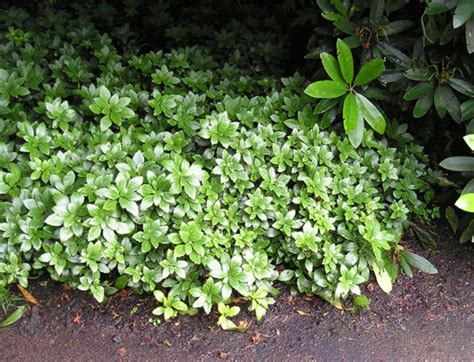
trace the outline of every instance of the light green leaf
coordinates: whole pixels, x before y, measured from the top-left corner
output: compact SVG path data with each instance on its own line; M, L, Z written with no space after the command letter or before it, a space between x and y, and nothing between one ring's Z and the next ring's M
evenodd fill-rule
M385 69L384 61L380 59L374 59L365 64L360 70L355 79L354 84L360 86L365 85L377 78L382 74Z
M310 96L314 98L337 98L342 96L347 92L346 85L333 81L326 80L328 81L318 81L311 84L305 89L305 93Z
M344 84L345 82L341 74L341 73L337 59L332 55L328 53L324 52L320 54L320 57L324 68L329 76L332 80L341 84Z
M385 293L389 294L392 290L392 281L390 275L385 268L380 268L377 263L373 263L372 266L377 282L380 287Z
M341 73L344 79L348 84L352 83L354 75L354 66L352 54L350 49L346 43L342 39L338 39L336 43L337 51L337 55Z
M380 134L384 134L386 126L386 122L384 117L380 111L365 97L362 95L357 93L356 98L359 109L362 113L364 119L374 130Z
M353 93L349 93L344 99L343 108L343 115L344 127L347 133L356 129L359 115L359 108L357 103L356 98Z
M474 213L474 193L468 193L460 196L454 205L461 209L467 212Z

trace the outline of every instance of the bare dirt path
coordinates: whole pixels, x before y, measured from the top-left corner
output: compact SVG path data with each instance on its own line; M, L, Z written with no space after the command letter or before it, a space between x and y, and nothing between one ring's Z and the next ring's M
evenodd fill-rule
M0 361L32 360L64 361L147 360L336 360L474 360L473 256L473 245L459 245L444 227L438 227L439 238L437 251L430 259L440 271L438 275L428 275L416 272L413 279L400 277L391 295L385 295L374 282L363 288L371 300L370 308L356 313L338 310L316 298L300 296L293 298L286 289L259 324L252 316L241 313L240 319L251 324L245 333L221 331L216 325L216 315L199 315L195 317L183 317L154 327L148 322L154 303L153 298L122 293L115 295L107 304L101 305L84 293L70 290L50 281L33 281L30 290L41 303L41 307L33 307L27 316L7 329L0 330ZM424 253L416 242L408 242L415 251ZM134 314L133 307L139 307Z

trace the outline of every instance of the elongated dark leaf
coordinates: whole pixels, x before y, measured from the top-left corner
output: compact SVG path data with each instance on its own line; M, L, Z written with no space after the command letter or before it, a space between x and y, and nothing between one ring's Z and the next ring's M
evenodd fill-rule
M437 274L438 272L434 265L426 259L414 253L408 251L404 251L403 254L404 258L407 263L423 272L427 273L428 274Z
M458 156L454 157L450 157L443 160L439 165L444 168L451 171L465 172L474 171L474 157L462 156Z
M395 21L383 26L382 30L379 35L384 35L388 36L400 33L410 28L413 24L413 22L408 20L398 20L400 21Z
M456 6L457 2L457 0L434 0L430 1L426 9L425 10L425 14L430 15L434 15L442 13L448 11Z
M364 119L374 130L380 134L384 134L386 126L386 122L384 117L381 112L377 109L375 105L370 102L367 98L360 94L356 94L356 98L359 109L362 113Z
M466 46L469 54L473 53L474 51L474 17L471 18L471 19L466 22L465 28Z
M402 52L394 47L385 42L380 42L378 46L382 53L392 62L396 64L404 67L408 67L410 63L410 58Z
M316 98L336 98L340 97L346 93L346 85L333 81L326 80L328 81L318 81L309 85L305 90L305 93L310 96Z
M400 266L405 274L410 278L414 277L410 266L406 261L403 255L404 254L401 254L399 260L399 262Z
M26 304L19 307L12 313L0 324L0 328L6 327L18 321L23 315L28 306L27 304Z
M370 7L370 15L369 15L372 22L377 23L378 23L381 18L383 15L384 10L385 6L385 1L383 0L372 0Z
M474 97L474 86L470 83L461 79L453 78L449 80L449 84L452 88L461 93L469 97Z
M425 68L412 68L407 70L404 74L406 78L417 81L428 81L432 79L433 79L434 75L433 71L431 69Z
M449 206L445 209L445 215L446 219L450 225L454 233L456 233L459 226L459 221L455 211L453 207Z
M426 95L422 97L417 101L413 110L413 116L416 118L420 118L424 116L429 110L433 104L433 98L434 90L432 90Z
M469 20L474 13L474 5L472 0L458 0L458 2L454 13L453 20L453 28L457 28L461 26Z
M474 99L472 99L465 102L461 105L461 109L462 117L463 121L467 121L473 119L474 119Z
M324 52L325 53L321 53L320 57L324 68L326 72L333 81L343 84L345 83L341 73L337 59L332 55Z
M317 114L321 114L326 112L331 109L336 105L338 104L339 100L340 99L334 98L330 99L323 99L320 101L318 103L315 108L315 113Z
M404 94L403 98L406 100L413 100L418 99L425 96L433 90L434 84L433 82L422 82L417 84L411 88Z
M446 86L438 86L435 91L434 98L434 103L436 110L438 114L441 118L444 118L447 112L448 102L449 88Z
M350 84L353 80L354 74L354 66L352 54L350 49L346 43L342 39L338 39L336 43L337 51L337 56L341 73L345 81Z
M379 59L374 59L365 64L360 70L355 79L354 84L360 86L367 84L381 75L385 69L385 66L383 61Z

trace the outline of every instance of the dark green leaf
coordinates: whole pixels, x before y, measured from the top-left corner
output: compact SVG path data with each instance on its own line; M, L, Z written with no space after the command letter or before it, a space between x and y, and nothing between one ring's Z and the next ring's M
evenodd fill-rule
M458 0L458 2L454 13L453 20L453 28L456 28L455 29L459 27L468 21L474 13L474 4L472 0Z
M331 109L336 105L338 104L339 100L340 99L334 98L330 99L323 99L320 101L318 103L315 108L315 113L317 114L321 114L326 112Z
M396 34L400 33L409 28L413 25L413 22L408 20L398 20L400 21L395 21L383 26L382 30L379 35L383 35L387 36Z
M406 261L403 254L400 254L399 261L400 266L405 274L410 278L414 277L410 266Z
M404 258L408 264L416 268L425 273L430 274L437 274L437 270L434 266L433 264L423 257L420 256L414 253L408 251L404 251L403 254Z
M432 79L433 79L434 74L432 70L427 68L412 68L407 70L404 74L406 78L417 81L428 81Z
M455 211L453 207L449 206L448 206L445 211L445 216L448 222L453 230L454 233L456 233L458 228L459 224L458 218Z
M413 100L418 99L425 96L431 92L432 92L434 86L434 82L421 82L416 85L408 90L404 95L403 98L406 100Z
M441 163L440 161L440 166L448 170L453 171L463 172L474 171L474 157L462 156L455 156L457 157L452 157L444 159Z
M19 307L12 313L0 324L0 328L3 328L8 326L18 321L23 315L28 306L27 304L26 304Z
M469 54L473 53L474 51L474 17L471 18L471 19L466 22L465 28L466 46Z
M458 122L461 120L461 108L459 102L457 98L451 89L447 86L438 86L435 92L434 97L434 104L439 116L443 119L447 111L453 119Z
M449 80L449 85L454 89L460 93L461 93L469 97L474 97L474 86L468 82L460 79L454 78L453 78Z
M369 16L372 22L377 23L378 23L381 18L383 15L384 10L385 6L385 1L383 0L372 0L370 7L370 14Z
M413 110L413 116L416 118L420 118L424 116L429 110L433 104L433 97L434 91L432 91L428 93L428 94L421 98L417 101Z
M426 9L425 10L425 14L430 15L434 15L442 13L448 11L456 6L458 0L432 0L428 5Z

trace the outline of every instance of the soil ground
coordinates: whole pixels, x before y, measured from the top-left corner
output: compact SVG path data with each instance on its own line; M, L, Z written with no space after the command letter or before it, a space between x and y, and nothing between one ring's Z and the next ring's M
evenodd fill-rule
M49 280L32 281L29 290L42 304L32 307L20 321L0 332L0 361L30 360L64 361L147 360L327 360L474 360L473 255L474 245L460 245L443 225L435 229L439 236L437 250L429 258L440 271L436 276L416 272L412 279L400 275L391 295L385 295L373 281L364 287L364 292L371 299L370 308L355 312L339 310L315 297L291 296L285 288L262 321L258 323L253 316L241 312L239 319L251 324L245 333L222 331L216 324L217 316L201 314L194 317L183 317L154 327L149 321L150 312L155 306L153 298L124 292L116 294L105 304L96 303L88 294L71 290ZM426 256L426 252L407 235L407 243L412 250Z

